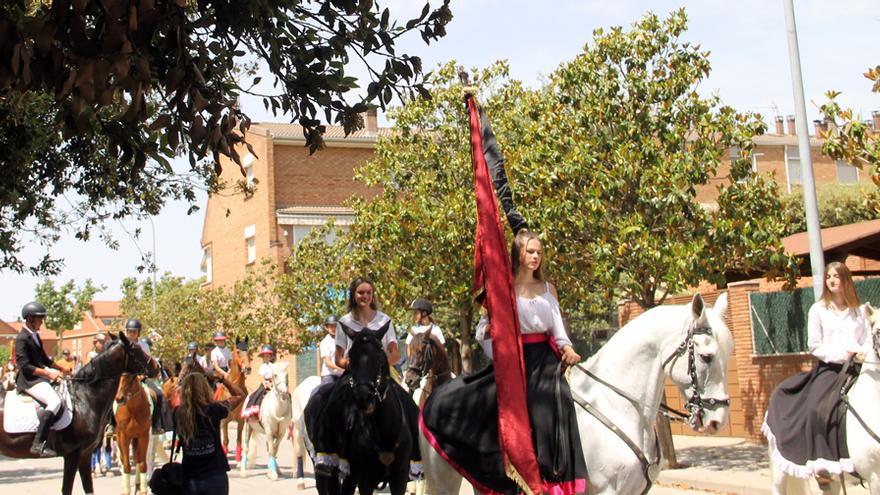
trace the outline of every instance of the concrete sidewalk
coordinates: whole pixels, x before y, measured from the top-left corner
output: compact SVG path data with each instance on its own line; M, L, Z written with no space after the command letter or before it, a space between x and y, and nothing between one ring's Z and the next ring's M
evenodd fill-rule
M771 491L771 483L768 454L766 446L752 443L740 438L700 436L676 436L674 438L678 462L685 467L679 469L663 470L658 480L660 486L745 495L769 495ZM848 478L847 492L856 495L868 495L868 490L861 487L855 478ZM815 482L811 482L812 493L821 494Z

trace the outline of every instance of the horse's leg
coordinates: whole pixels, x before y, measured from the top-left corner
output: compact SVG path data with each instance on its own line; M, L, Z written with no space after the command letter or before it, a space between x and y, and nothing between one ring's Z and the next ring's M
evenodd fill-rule
M243 453L242 460L238 464L240 471L241 477L246 477L247 473L247 464L250 460L250 456L249 449L245 449ZM252 432L248 421L245 421L243 437L246 446L249 444Z
M404 495L406 492L409 479L409 456L407 456L407 462L401 464L403 465L397 467L390 475L389 484L389 488L391 495Z
M131 481L130 476L131 472L130 459L130 441L125 437L123 433L118 433L117 438L117 445L122 481L122 495L130 495L131 491ZM122 425L118 425L119 429Z
M305 489L304 470L304 456L305 450L303 438L303 434L301 430L301 422L303 421L302 416L295 424L291 422L291 439L295 464L297 472L297 489L301 490Z
M83 488L83 492L87 495L91 495L94 493L92 475L91 467L93 455L83 452L80 457L79 462L78 470Z
M67 454L64 458L62 488L62 495L71 495L73 490L73 485L76 473L80 466L81 451L77 451Z
M236 451L235 456L236 462L240 462L242 457L243 450L242 445L244 422L239 413L236 423L237 428L236 433Z
M147 454L149 447L152 432L150 427L141 437L137 438L135 443L136 449L138 495L148 495L149 491L148 487L147 464Z
M260 422L249 422L248 427L248 440L245 446L246 450L248 468L254 468L257 460L257 445L256 438L261 433L253 428Z
M344 478L344 481L340 485L340 489L339 493L342 495L353 495L357 487L357 483L353 476L348 476Z

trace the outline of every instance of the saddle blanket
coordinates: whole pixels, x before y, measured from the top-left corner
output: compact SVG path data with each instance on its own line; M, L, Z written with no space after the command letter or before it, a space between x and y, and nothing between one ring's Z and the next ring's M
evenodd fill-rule
M28 395L11 391L6 393L5 397L3 417L3 428L8 433L35 433L39 424L37 413L38 402ZM71 424L73 415L73 408L71 398L66 384L58 389L62 399L62 416L51 426L51 430L62 430Z

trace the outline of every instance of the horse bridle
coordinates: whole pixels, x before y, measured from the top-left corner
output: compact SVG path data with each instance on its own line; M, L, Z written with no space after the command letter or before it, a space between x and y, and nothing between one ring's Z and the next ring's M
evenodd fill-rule
M122 374L112 374L104 373L106 366L104 362L107 358L103 358L103 354L100 354L89 363L95 372L87 376L80 377L76 376L69 377L71 381L75 381L92 382L101 380L114 379L118 378ZM128 362L131 357L131 351L132 347L120 342L117 344L123 346L123 360L122 367L123 373L127 373ZM140 368L134 371L133 374L141 374L145 375L149 373L148 366L152 358L148 356L147 360L140 364ZM108 349L103 352L110 351Z
M711 327L707 325L699 326L695 320L690 327L685 338L672 355L665 360L662 366L664 370L670 363L674 364L680 356L686 353L688 360L688 373L691 380L691 388L693 392L689 397L686 391L684 395L688 398L685 408L689 414L685 414L667 407L663 408L669 413L674 414L682 418L687 418L687 422L693 427L706 409L715 409L722 406L730 407L730 397L721 399L715 398L703 398L699 391L699 383L697 375L694 337L698 335L714 336L713 331ZM667 374L671 377L671 368Z
M434 357L434 350L435 342L427 335L425 335L422 340L422 347L416 355L420 358L417 364L408 366L408 370L413 370L419 378L423 378L430 371L428 363L433 363ZM435 378L451 374L451 370L446 371L435 375Z
M384 374L380 371L374 381L356 381L352 374L349 374L347 378L348 384L353 391L359 385L367 386L372 396L376 398L377 403L384 401L390 388L389 383L384 378ZM381 341L373 337L367 336L359 337L359 341L365 343L369 342L375 345L382 351L382 346ZM380 388L385 388L381 392Z
M662 370L686 353L688 356L688 371L691 381L693 392L688 398L686 408L688 413L675 410L662 403L660 404L661 412L671 420L687 421L691 426L695 425L695 418L700 417L705 409L712 409L722 406L729 406L730 399L703 398L699 392L699 385L696 369L694 336L699 335L713 335L713 331L708 325L699 327L695 320L689 328L684 340L679 344L674 352L663 361ZM640 495L646 495L652 486L653 482L651 470L659 465L660 457L659 439L655 436L655 461L651 462L639 446L622 431L619 427L572 389L571 394L575 402L623 441L638 459L642 467L642 471L646 481L646 486ZM579 364L574 366L597 382L605 386L620 396L631 402L641 410L641 404L639 400L626 392L599 377Z

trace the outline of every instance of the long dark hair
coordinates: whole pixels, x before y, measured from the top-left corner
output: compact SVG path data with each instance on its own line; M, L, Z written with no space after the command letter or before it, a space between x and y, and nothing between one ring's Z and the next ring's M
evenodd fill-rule
M366 277L358 277L352 281L349 288L349 297L348 308L349 312L354 312L357 307L357 303L355 298L357 287L362 284L367 284L371 286L373 293L370 305L370 308L374 310L378 310L378 306L376 294L376 287L372 280Z
M521 229L516 235L511 245L511 266L513 275L516 276L520 266L520 255L522 251L527 245L530 240L537 240L541 242L538 235L526 229ZM543 281L544 277L542 268L543 266L543 256L538 267L534 272L533 275L536 280Z

